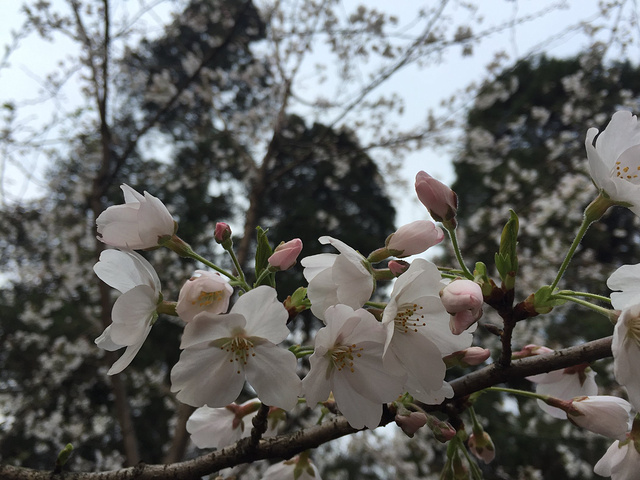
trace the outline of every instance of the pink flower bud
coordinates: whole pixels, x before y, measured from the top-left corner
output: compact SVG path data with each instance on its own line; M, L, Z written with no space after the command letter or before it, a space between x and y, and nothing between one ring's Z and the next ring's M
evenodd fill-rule
M490 356L490 351L481 347L470 347L464 350L458 351L444 357L443 359L448 368L455 366L466 367L479 365L486 361Z
M388 266L389 270L393 273L393 275L397 277L404 273L406 271L407 271L410 266L410 264L404 261L400 260L400 261L393 260L388 262Z
M480 435L476 435L475 432L470 435L468 441L468 445L471 451L478 459L482 460L485 464L489 464L495 457L495 447L489 434L482 430Z
M425 414L420 412L411 412L407 415L396 414L395 421L398 426L402 429L405 434L411 438L413 437L415 433L427 423L427 418Z
M458 335L467 329L477 321L482 315L483 297L481 287L476 283L470 280L461 279L453 281L442 290L440 294L441 300L447 312L451 314L450 325L451 330L454 335Z
M455 218L457 211L457 195L447 186L429 175L425 171L420 171L416 176L415 189L418 197L428 210L434 220L441 222L449 221L452 227L455 227Z
M222 244L230 239L232 233L229 225L223 222L216 223L214 235L215 240L218 244Z
M418 220L401 227L387 238L386 247L392 255L401 258L421 253L442 241L444 237L443 231L431 221L423 220Z
M285 243L285 242L280 243L275 249L273 253L268 259L269 265L280 270L286 270L295 265L298 257L303 247L302 241L298 238L296 238Z
M217 273L200 270L196 270L194 274L183 286L180 291L176 309L176 311L182 320L189 323L198 313L207 312L215 314L225 313L228 309L230 297L233 295L233 289L224 277Z

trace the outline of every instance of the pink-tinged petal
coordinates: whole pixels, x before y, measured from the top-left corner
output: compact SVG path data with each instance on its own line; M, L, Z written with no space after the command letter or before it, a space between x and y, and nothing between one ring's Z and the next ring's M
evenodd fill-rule
M382 402L376 402L364 397L358 391L354 390L348 381L348 377L340 375L333 376L333 394L339 409L353 428L360 429L366 427L370 429L374 429L379 425L382 414Z
M439 293L442 288L441 277L436 265L424 259L419 258L412 261L411 265L407 271L397 279L394 285L391 296L414 298L422 297L426 295L439 296Z
M302 241L298 238L282 243L276 247L272 255L268 259L269 265L280 270L286 270L295 265L298 257L302 250L303 246Z
M178 362L171 371L171 392L178 392L176 396L180 401L189 405L198 407L206 405L213 407L223 407L236 400L244 385L245 379L244 369L235 361L230 353L219 348L192 348L183 351Z
M155 292L146 285L139 285L120 296L116 301L113 307L112 314L111 339L117 344L124 346L132 345L139 342L154 316L157 303L157 298L154 299Z
M147 337L151 329L151 325L148 325L139 343L128 346L125 351L123 355L114 363L107 373L109 375L114 375L119 373L126 368L137 354Z
M240 297L231 310L231 314L238 314L243 315L246 320L246 331L249 336L259 337L264 338L275 344L282 342L289 334L290 332L286 325L288 318L288 313L282 304L277 299L277 293L275 289L271 287L263 285L251 290Z
M418 220L405 225L401 227L389 237L385 247L394 255L401 258L421 253L442 241L444 237L443 231L432 222L425 220Z
M298 397L301 392L301 381L296 373L297 360L293 353L270 343L264 343L254 347L255 357L250 358L245 369L248 382L255 390L259 399L264 403L270 406L280 407L285 410L290 410L296 406Z
M331 367L329 361L322 355L318 355L317 350L309 359L311 367L309 371L302 381L303 391L308 404L311 407L317 403L322 402L327 400L331 391L330 377L329 372ZM320 330L326 330L324 328Z
M241 315L231 313L217 315L204 312L195 316L192 321L186 324L182 338L180 347L182 350L201 344L207 344L213 341L223 338L229 338L233 336L234 331L244 329L246 322L245 318Z
M213 314L221 314L226 312L229 306L230 298L233 294L233 289L226 278L216 272L196 270L191 278L184 283L180 291L176 307L176 311L182 320L189 323L198 313L207 312Z

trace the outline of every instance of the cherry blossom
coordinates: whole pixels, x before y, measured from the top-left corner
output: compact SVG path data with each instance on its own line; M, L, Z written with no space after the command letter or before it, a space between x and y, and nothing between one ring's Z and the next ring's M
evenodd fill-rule
M446 365L441 357L470 346L473 337L469 333L459 336L453 336L449 329L449 316L440 299L439 292L442 285L440 281L441 276L436 266L424 259L416 259L405 273L396 280L388 303L383 313L382 323L385 327L386 333L384 356L385 361L392 358L400 362L408 375L406 387L410 394L422 402L434 404L441 403L445 398L453 397L453 390L444 380Z
M287 270L296 264L296 261L303 247L302 241L298 238L282 243L276 247L272 255L268 259L269 265L279 270Z
M441 222L454 220L457 212L457 195L450 188L421 170L416 176L415 187L416 192L419 199L428 210L434 220Z
M448 284L442 291L440 295L443 304L448 313L452 315L450 321L450 327L453 334L457 335L468 329L472 325L482 316L483 296L481 288L477 283L470 280L458 279Z
M327 309L325 315L326 327L321 328L316 335L314 353L310 358L311 369L303 381L303 388L307 402L311 405L327 400L332 391L338 407L352 427L358 429L366 427L373 429L379 425L382 413L382 403L394 401L401 392L406 377L400 365L392 359L383 364L382 357L385 339L385 330L372 314L363 309L354 310L346 305L336 305Z
M186 428L189 433L194 444L200 448L215 448L219 449L237 442L241 439L249 436L252 428L252 420L256 415L261 403L253 399L239 405L233 403L223 408L213 408L206 406L196 409L190 417L186 424ZM274 436L277 432L273 423L269 421L267 429L264 434L265 437Z
M637 480L640 469L640 453L638 449L640 448L632 438L622 441L616 440L609 448L605 454L596 464L594 468L594 472L599 475L606 477L610 477L614 480Z
M324 320L324 312L331 306L339 304L347 305L354 309L362 307L370 298L375 286L373 277L367 266L367 260L358 252L341 241L328 236L319 237L320 243L333 245L341 254L324 253L307 257L300 261L304 268L304 276L309 283L307 291L308 297L312 304L311 309L314 315L318 318Z
M614 374L617 381L626 387L630 401L636 410L640 410L640 377L637 373L637 367L640 363L640 302L640 264L634 265L625 265L616 270L608 279L607 284L610 289L615 290L611 295L612 307L623 311L615 324L612 345L612 351L614 359Z
M108 371L109 375L117 374L129 365L146 339L157 316L156 309L162 298L160 281L156 272L149 262L136 252L109 249L102 252L98 261L93 268L97 276L108 285L122 293L114 304L112 312L112 322L95 341L98 347L110 351L126 347L125 353L120 357Z
M186 322L190 321L199 313L206 311L213 314L225 313L228 309L230 298L233 293L233 289L229 284L226 278L215 272L196 270L191 278L181 288L176 307L176 310L181 319Z
M640 215L640 126L635 115L628 111L617 111L612 117L610 122L603 132L599 133L598 128L590 128L587 132L585 142L591 177L600 191L614 202L622 204L626 206L637 215Z
M444 237L443 231L431 221L423 220L418 220L405 225L401 227L387 239L386 247L391 255L401 258L421 253L442 241Z
M536 393L546 395L564 400L568 400L578 397L587 397L597 395L598 389L595 379L595 372L586 365L580 365L575 367L554 371L544 374L527 377L527 379L537 384L536 387ZM538 404L541 409L553 417L560 419L566 419L567 415L565 411L551 406L538 399Z
M630 417L631 405L627 401L617 397L611 396L600 396L596 395L574 398L571 403L572 409L569 409L567 417L573 423L581 427L601 435L616 439L624 439L630 427Z
M125 204L111 206L101 213L96 220L98 237L102 242L116 247L136 250L150 248L158 246L160 238L173 235L176 229L176 225L171 215L164 204L157 198L145 191L143 195L124 183L121 187L124 194Z
M307 451L292 458L272 465L263 473L262 480L322 480L318 470L314 464L309 460Z
M227 314L200 313L186 325L181 344L183 351L178 362L171 371L172 390L180 401L193 406L224 407L236 399L242 390L246 378L256 392L260 400L266 404L289 410L295 406L300 389L300 380L296 373L296 359L294 353L276 346L290 334L286 324L288 313L277 299L275 289L267 286L261 286L242 295Z

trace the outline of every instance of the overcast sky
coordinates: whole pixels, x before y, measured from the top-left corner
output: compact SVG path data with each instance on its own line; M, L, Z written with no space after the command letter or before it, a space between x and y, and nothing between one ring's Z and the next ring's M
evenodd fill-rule
M441 65L422 70L410 66L396 75L382 89L400 92L405 100L405 113L400 123L407 126L414 125L423 119L428 108L437 109L440 101L465 87L472 81L479 81L485 78L487 65L497 50L505 50L512 59L543 52L556 56L567 56L575 54L589 45L587 39L576 31L558 35L579 21L592 22L596 14L596 0L574 0L566 2L567 8L553 10L541 18L513 27L484 40L471 57L462 57L460 48L454 48ZM54 70L60 57L71 52L71 43L61 37L49 45L33 37L23 42L18 54L11 59L11 69L0 71L0 102L15 99L33 98L40 89L39 81L46 72ZM479 0L485 20L476 27L481 30L528 15L540 9L540 5L556 5L564 2L543 2L539 0ZM411 155L401 167L402 176L412 185L415 173L422 169L447 182L453 179L449 152L424 150ZM11 29L17 29L22 22L19 12L20 1L0 0L0 44L9 43ZM368 6L377 5L381 11L392 5L401 23L410 21L419 3L412 0L381 1L367 1ZM408 195L396 194L400 211L399 225L425 216L424 210ZM64 91L60 107L80 104L77 89L69 88ZM30 159L29 170L42 172L43 158ZM18 173L13 172L17 194L25 193ZM465 10L455 7L456 2L450 2L449 14L467 15ZM343 0L343 10L348 13L359 1ZM151 26L159 27L157 17L149 17L144 20ZM466 113L462 110L455 114L462 116ZM54 4L63 0L53 0ZM434 2L421 2L428 5Z

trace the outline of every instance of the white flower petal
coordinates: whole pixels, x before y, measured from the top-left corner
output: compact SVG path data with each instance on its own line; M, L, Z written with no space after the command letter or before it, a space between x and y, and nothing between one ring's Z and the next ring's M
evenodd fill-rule
M259 286L241 296L232 308L230 313L243 315L246 320L246 327L247 335L264 338L275 344L282 342L289 334L290 332L286 325L288 318L288 313L282 304L277 299L277 293L274 288L267 286Z
M213 407L223 407L236 400L242 389L245 380L244 369L237 361L233 361L232 355L224 350L213 348L191 348L183 351L178 362L171 371L171 392L177 392L177 397L181 402L198 407L206 405Z
M153 318L156 310L157 302L157 293L150 287L146 285L138 285L120 296L116 301L113 307L112 314L111 339L117 344L124 346L132 345L138 343L140 339L146 336L144 332Z
M379 425L382 414L382 402L373 401L361 395L358 391L354 390L348 381L348 377L341 375L337 375L333 377L333 393L338 407L349 423L352 427L358 429L366 428L374 429Z
M297 405L298 396L301 392L301 381L296 373L297 360L293 353L270 343L264 343L255 347L255 357L250 357L245 368L247 379L256 392L259 399L264 403L270 406L280 407L285 410L290 410Z
M151 329L151 325L148 325L145 330L139 343L128 346L127 347L124 353L112 366L108 371L108 375L114 375L119 373L126 368L137 354L147 337Z

